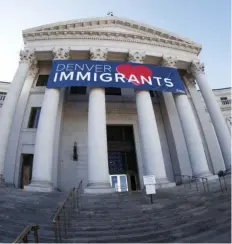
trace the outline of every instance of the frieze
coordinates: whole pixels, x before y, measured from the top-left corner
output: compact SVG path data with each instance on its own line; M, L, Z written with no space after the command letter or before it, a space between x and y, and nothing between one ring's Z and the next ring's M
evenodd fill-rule
M92 30L90 35L90 31L67 31L65 35L63 31L55 31L53 32L47 32L42 34L28 34L24 35L24 40L27 41L42 40L65 39L81 39L104 40L110 40L124 42L129 42L146 44L154 46L166 47L184 51L192 53L199 54L200 50L200 48L190 44L179 42L179 41L163 39L160 37L152 37L140 35L136 35L125 33L103 32L99 32L93 31Z

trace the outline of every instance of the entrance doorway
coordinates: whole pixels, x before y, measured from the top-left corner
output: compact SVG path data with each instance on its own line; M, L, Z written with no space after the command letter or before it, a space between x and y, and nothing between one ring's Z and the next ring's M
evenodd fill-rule
M33 158L33 154L22 154L21 157L21 164L22 166L21 171L21 175L20 188L22 188L22 190L25 186L30 184L31 183L32 175Z
M118 192L125 191L136 191L140 189L139 182L137 162L136 157L136 153L134 140L133 125L107 125L107 131L108 153L108 158L110 177L111 184Z

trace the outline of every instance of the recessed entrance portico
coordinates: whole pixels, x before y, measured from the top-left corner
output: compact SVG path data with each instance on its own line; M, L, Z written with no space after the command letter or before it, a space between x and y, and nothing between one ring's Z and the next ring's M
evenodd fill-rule
M111 181L112 188L115 187L116 191L135 191L140 189L139 180L138 168L136 156L136 152L135 148L133 127L130 125L107 125L107 130L108 152L108 158L109 170Z

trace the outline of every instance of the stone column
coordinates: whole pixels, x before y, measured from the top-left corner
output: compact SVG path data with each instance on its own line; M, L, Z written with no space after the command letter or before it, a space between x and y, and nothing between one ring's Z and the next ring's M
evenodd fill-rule
M204 72L204 65L202 64L198 61L195 61L191 63L190 69L196 80L201 92L205 102L208 111L212 120L218 140L220 145L224 160L226 168L226 169L230 169L231 165L231 153L230 136L225 120L217 103L214 95L213 92L208 83Z
M111 188L110 183L108 160L107 138L106 129L106 115L105 92L105 88L91 88L89 92L89 97L88 120L88 182L87 187L85 190L86 193L107 193L115 191L115 189ZM107 56L107 49L93 49L93 47L90 51L90 60L106 60Z
M182 126L187 146L192 168L193 174L194 176L199 177L205 177L209 178L213 176L209 170L209 169L201 138L201 137L194 114L187 95L181 94L175 94L174 97Z
M56 122L57 116L60 97L60 89L46 89L43 102L36 135L35 148L33 164L32 179L31 184L25 187L25 190L32 191L50 192L54 190L52 183L52 171L54 151L54 145ZM69 51L61 48L59 49L54 49L53 51L54 59L69 59Z
M192 171L187 147L179 117L175 103L173 95L171 92L162 92L163 100L167 114L171 130L171 135L172 133L173 140L171 140L171 146L176 154L172 153L172 162L174 168L175 166L175 173L177 174L188 175L192 175ZM162 66L176 68L177 57L166 56L163 56L161 63ZM167 124L167 120L163 123Z
M7 93L3 106L1 109L0 118L0 138L1 142L0 151L0 186L4 184L4 180L3 176L4 170L4 165L6 156L8 141L10 133L14 115L16 107L19 97L30 67L31 65L35 60L35 58L34 51L30 50L25 50L20 52L20 60L19 65L12 82Z
M170 183L167 179L164 162L157 124L149 91L141 90L136 90L136 104L137 108L138 120L139 135L142 155L145 172L143 173L146 175L155 175L157 188L162 187L167 187L174 186L174 183ZM136 63L143 63L145 57L145 53L134 52L130 52L129 55L128 61Z
M186 85L187 91L191 97L190 101L190 105L192 99L192 104L193 112L195 109L196 120L200 121L199 122L198 124L199 126L197 127L202 129L202 135L203 139L202 139L205 150L206 157L209 163L209 167L210 171L216 173L220 170L225 170L225 166L224 161L219 143L218 142L216 134L213 126L209 116L208 115L205 110L205 104L203 103L201 95L199 91L197 91L196 86L195 78L189 72L182 77Z

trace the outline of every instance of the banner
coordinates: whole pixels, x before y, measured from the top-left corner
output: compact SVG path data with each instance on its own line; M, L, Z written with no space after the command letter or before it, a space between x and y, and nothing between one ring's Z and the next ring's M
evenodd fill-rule
M184 87L178 72L176 68L172 68L152 65L120 62L103 61L81 60L53 60L52 68L47 85L47 88L54 88L76 86L103 87L131 88L143 90L150 90L166 92L181 93L185 93Z

